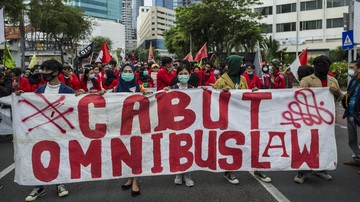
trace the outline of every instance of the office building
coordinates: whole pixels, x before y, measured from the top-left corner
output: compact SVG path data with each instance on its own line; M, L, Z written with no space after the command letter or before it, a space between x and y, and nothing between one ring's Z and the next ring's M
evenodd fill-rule
M174 5L174 0L153 0L152 6L164 7L165 8L173 10L172 9L174 8L173 5L174 7L173 3Z

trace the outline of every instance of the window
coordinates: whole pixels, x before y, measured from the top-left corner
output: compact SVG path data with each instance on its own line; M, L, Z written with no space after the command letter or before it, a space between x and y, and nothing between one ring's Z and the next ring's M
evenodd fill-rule
M296 3L291 3L293 4L289 4L279 5L277 7L277 14L286 13L292 12L296 12Z
M288 23L278 24L276 26L276 32L285 32L292 31L296 31L296 23L294 22L290 23Z
M272 24L263 24L261 27L262 34L263 33L272 33Z
M327 28L337 28L342 27L344 26L343 19L344 18L336 18L332 19L327 19Z
M327 0L327 8L339 7L344 6L349 6L350 2L350 0Z
M273 14L272 7L273 6L269 6L269 7L256 8L255 7L254 12L259 14L262 15L271 15Z
M301 32L303 30L309 30L322 29L322 20L314 20L312 21L304 21L300 22L300 28Z
M316 1L311 1L301 2L301 11L313 10L318 9L322 9L322 2L323 4L322 0L314 0Z

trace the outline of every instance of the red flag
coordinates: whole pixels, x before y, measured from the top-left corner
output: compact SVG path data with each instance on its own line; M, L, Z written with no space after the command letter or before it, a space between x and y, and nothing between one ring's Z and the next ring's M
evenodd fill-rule
M305 65L307 65L308 61L308 51L306 48L299 56L300 64L304 66Z
M208 57L206 44L206 42L198 52L195 57L195 60L196 62L204 58L207 58Z
M189 52L189 54L183 59L188 61L190 62L193 62L193 57L191 52Z
M102 63L108 63L111 59L112 61L112 56L110 55L108 50L107 48L106 41L104 41L102 45L102 48L99 54L99 59L100 59Z
M148 63L149 63L154 60L154 56L153 52L152 41L150 41L149 53L148 58Z

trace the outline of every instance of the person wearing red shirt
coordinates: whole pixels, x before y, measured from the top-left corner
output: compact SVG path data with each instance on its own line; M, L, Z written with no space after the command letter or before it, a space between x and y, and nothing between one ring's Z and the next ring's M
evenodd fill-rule
M212 70L214 66L213 65L209 60L205 65L204 69L199 70L198 75L200 79L198 85L201 86L209 86L216 83L216 78Z
M269 67L268 65L264 65L262 68L262 77L261 81L262 85L262 89L270 89L271 83L271 76L269 72Z
M281 64L279 60L275 59L274 58L271 62L272 66L273 64L272 68L270 66L270 69L272 69L271 81L271 89L282 89L286 88L286 82L284 74L280 70Z
M29 77L28 75L28 80L30 85L30 89L32 93L33 92L40 86L44 84L46 84L46 83L42 78L42 74L41 76L40 70L42 71L40 68L39 70L40 65L36 65L29 71L31 71Z
M13 92L19 91L26 92L31 92L30 84L27 78L21 77L22 72L20 68L14 68L13 71Z
M248 87L248 88L252 89L254 88L261 89L261 86L260 77L254 73L255 66L251 64L247 64L245 72L246 71L243 75L245 77Z
M174 71L172 64L172 59L169 57L163 57L162 60L162 65L157 75L157 82L156 87L157 85L157 90L161 90L166 87L170 86L170 85L172 81L176 76L176 74Z
M118 85L118 79L115 74L113 70L106 70L105 73L103 83L103 87L105 90L109 90L112 89Z
M62 73L63 71L63 73L61 77L59 77L59 80L63 83L76 91L80 89L80 84L78 79L76 75L72 71L72 66L69 64L64 64L63 67Z
M94 69L88 68L86 69L85 69L83 77L80 82L80 90L85 91L83 92L88 92L92 93L95 92L99 92L102 90L99 83L98 82L95 77L95 74L93 70Z
M143 66L141 67L140 68L139 75L137 80L138 84L144 88L153 88L155 86L154 83L153 79L149 76L149 71Z

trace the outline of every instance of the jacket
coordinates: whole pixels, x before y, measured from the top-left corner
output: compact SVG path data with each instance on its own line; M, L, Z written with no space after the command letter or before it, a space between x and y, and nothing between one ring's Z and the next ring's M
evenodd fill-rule
M300 82L300 88L307 88L320 87L321 89L322 85L321 80L313 74L303 78ZM327 78L327 86L330 87L334 87L338 89L340 89L340 88L337 81L334 77L328 75ZM341 101L341 97L342 99L341 95L336 101Z
M359 90L357 95L356 96L355 105L355 109L354 122L358 125L360 126L360 115L359 117L360 109L360 90ZM343 116L343 118L347 118L349 116L348 105L350 100L349 97L350 96L352 95L345 95L342 100L342 104L345 110ZM357 82L354 80L355 79L351 80L348 86L347 92L348 90L348 93L351 87L353 82ZM360 85L359 83L358 85Z
M221 89L225 88L232 89L236 89L235 86L235 85L231 79L228 75L229 74L225 73L218 79L213 87L216 89ZM245 77L241 75L240 76L240 85L239 83L238 89L248 89L247 83Z
M170 86L170 85L172 81L176 76L176 73L174 72L169 72L163 67L158 71L157 78L157 82L156 87L157 85L157 90L161 90L166 87Z
M60 85L59 92L57 93L62 94L73 94L76 92L71 88L62 83ZM36 89L34 93L44 93L46 88L46 85L48 84L43 84L45 85L42 85Z

